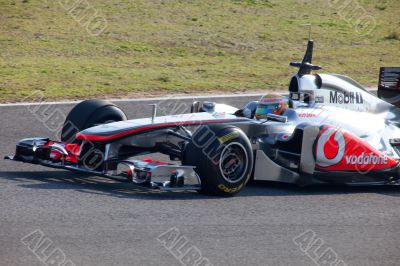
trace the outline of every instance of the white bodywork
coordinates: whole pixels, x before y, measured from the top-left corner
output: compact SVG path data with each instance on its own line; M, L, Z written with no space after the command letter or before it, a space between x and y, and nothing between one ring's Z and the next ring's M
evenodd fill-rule
M371 113L348 110L336 107L328 106L319 106L321 107L307 108L300 108L289 110L287 113L295 119L296 123L300 123L305 122L314 125L330 125L347 130L358 136L366 141L371 145L389 156L399 158L397 153L389 143L389 139L400 138L400 130L397 126L387 123L386 117L386 113L375 114Z
M318 106L331 106L349 110L373 113L379 113L386 112L391 109L393 105L380 99L366 90L355 81L345 76L328 74L311 74L300 76L297 75L293 78L296 78L298 83L298 91L299 95L306 94L311 94L311 104L315 104ZM293 98L295 101L300 99ZM293 95L291 97L295 97L298 95Z
M306 122L317 125L333 125L347 130L366 140L370 144L389 156L399 158L398 154L389 143L389 139L400 138L400 130L397 125L392 124L400 114L393 105L380 99L365 89L355 81L348 77L334 74L316 74L298 75L294 76L292 81L297 81L297 92L291 91L290 99L291 97L297 114L297 120Z

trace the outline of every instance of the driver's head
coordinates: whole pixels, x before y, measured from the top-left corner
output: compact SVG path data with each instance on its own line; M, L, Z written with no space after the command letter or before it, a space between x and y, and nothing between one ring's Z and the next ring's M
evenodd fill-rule
M256 119L266 119L268 114L282 115L284 111L288 109L288 100L283 97L279 95L275 94L267 94L261 98L258 104L255 115Z

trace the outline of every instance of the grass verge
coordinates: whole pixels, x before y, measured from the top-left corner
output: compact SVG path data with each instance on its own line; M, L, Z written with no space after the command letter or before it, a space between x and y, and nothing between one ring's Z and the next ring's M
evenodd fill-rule
M328 71L349 75L366 86L376 86L379 66L400 66L400 41L398 37L400 25L400 2L395 0L355 0L347 7L335 6L332 0L301 1L289 0L225 0L218 1L160 0L137 0L133 1L87 0L91 10L105 19L107 26L100 36L92 36L86 28L88 20L78 11L88 9L81 4L74 9L67 9L60 4L75 1L25 0L0 0L0 102L22 101L28 97L32 98L32 92L42 92L48 100L99 97L120 97L134 95L152 95L219 92L235 92L280 90L285 89L294 70L288 67L289 60L301 60L308 35L304 24L312 23L312 36L316 42L314 61ZM357 28L357 20L370 16L377 23L367 35Z

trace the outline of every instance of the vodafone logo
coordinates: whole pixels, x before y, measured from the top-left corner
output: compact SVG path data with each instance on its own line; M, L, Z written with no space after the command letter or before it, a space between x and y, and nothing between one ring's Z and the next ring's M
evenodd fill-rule
M383 169L393 167L399 163L399 161L389 157L379 151L357 136L347 131L329 126L325 126L320 132L316 145L316 166L325 169L323 170L342 171L358 171L367 172L373 170Z
M282 102L282 98L264 98L259 101L262 103L273 103Z
M371 153L368 155L367 155L363 152L361 155L357 156L354 155L350 156L346 156L346 163L349 164L356 165L360 165L375 164L373 165L380 164L387 164L388 162L388 158L385 156L381 156L375 155L372 153Z
M346 145L345 139L341 131L334 128L327 128L320 136L317 143L316 160L319 166L324 167L328 167L337 164L341 162L343 158L345 153ZM329 144L328 148L333 148L331 149L325 149L326 144Z
M317 117L317 115L313 113L300 113L299 112L298 117L304 118L308 118Z

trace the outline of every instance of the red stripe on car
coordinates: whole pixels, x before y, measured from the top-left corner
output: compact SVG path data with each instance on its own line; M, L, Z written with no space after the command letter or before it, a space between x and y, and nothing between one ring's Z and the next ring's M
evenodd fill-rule
M76 139L80 140L95 141L103 142L104 141L108 141L127 136L133 134L145 131L150 130L181 125L197 125L215 123L239 122L247 121L248 119L227 119L223 120L211 120L197 121L175 122L168 123L154 124L147 126L136 128L115 134L106 136L94 135L89 135L81 133L77 133Z

